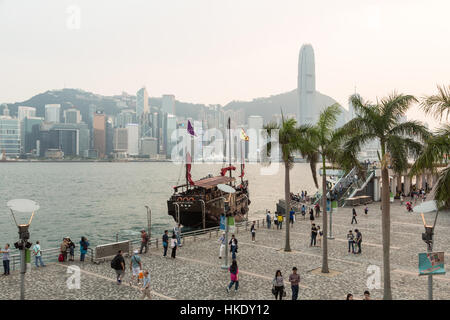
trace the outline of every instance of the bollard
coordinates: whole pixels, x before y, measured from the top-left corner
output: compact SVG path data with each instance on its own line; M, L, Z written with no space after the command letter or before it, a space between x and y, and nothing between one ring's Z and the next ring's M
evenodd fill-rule
M259 220L257 220L257 228L259 228Z
M264 222L264 218L262 221L262 226L264 227L265 226Z

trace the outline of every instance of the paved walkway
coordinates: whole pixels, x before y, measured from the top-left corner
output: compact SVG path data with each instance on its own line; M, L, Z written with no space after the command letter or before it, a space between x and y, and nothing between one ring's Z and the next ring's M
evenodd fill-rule
M350 292L358 299L367 288L368 266L380 267L380 278L382 274L381 214L379 210L379 203L369 205L369 214L364 216L363 207L356 207L358 224L351 225L351 208L339 208L337 213L333 215L333 232L336 239L329 241L329 267L332 273L328 275L320 274L322 252L320 247L309 247L310 222L299 217L291 230L291 252L284 252L285 224L282 230L268 230L261 225L257 230L256 242L251 241L250 232L240 229L236 235L239 241L238 263L240 271L240 288L238 293L227 293L225 288L229 281L229 273L221 268L223 260L218 259L219 246L216 233L199 237L186 239L185 245L177 250L176 260L162 257L162 249L151 248L148 254L142 256L144 267L150 271L152 282L152 299L273 299L271 292L271 282L277 268L282 271L288 289L287 299L291 296L290 285L286 282L293 266L298 268L301 278L300 299L345 299L346 294ZM115 284L115 274L108 262L98 264L74 262L70 263L50 263L44 268L32 268L26 276L26 298L31 299L141 299L140 287L129 285L130 273L128 267L123 285ZM391 239L391 274L394 299L427 299L427 277L418 277L418 253L427 250L421 238L423 227L420 215L409 213L397 202L391 205L392 232ZM435 251L450 252L450 213L439 215L435 236ZM0 276L0 299L19 299L19 274L16 270L8 277ZM347 252L346 233L351 229L359 228L363 235L362 254L356 255ZM450 299L450 276L434 276L434 299ZM80 266L80 289L68 289L67 279L74 274L67 271L70 265ZM375 299L382 299L382 288L373 288L369 291ZM315 224L322 225L322 217L315 219ZM428 214L427 219L431 220L435 214Z

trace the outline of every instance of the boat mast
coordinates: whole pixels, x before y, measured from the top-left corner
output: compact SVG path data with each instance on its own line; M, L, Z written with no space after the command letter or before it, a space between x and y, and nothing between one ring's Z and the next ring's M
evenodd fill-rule
M231 120L229 116L228 121L228 126L229 144L229 168L230 168L229 172L230 180L231 178L232 178L231 161ZM232 182L231 179L230 181L229 184L231 187Z

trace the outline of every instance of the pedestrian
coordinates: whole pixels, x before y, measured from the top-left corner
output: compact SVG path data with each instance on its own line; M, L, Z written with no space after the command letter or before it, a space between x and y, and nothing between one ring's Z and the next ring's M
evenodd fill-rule
M306 217L306 206L303 204L301 208L301 214L303 218L304 221L306 219L305 215Z
M317 226L317 234L316 238L318 246L319 247L321 247L321 243L323 234L322 229L321 231L320 226Z
M279 229L278 216L278 212L275 212L274 219L274 223L277 227L277 231Z
M278 215L278 221L279 229L282 229L283 220L283 216L280 212Z
M69 261L74 261L74 253L75 245L69 237L67 237L68 248L69 250L70 257Z
M349 294L348 292L346 300L353 300L353 296L350 292Z
M352 229L351 231L350 229L347 235L348 245L348 251L350 254L350 248L352 253L355 253L354 244L354 237Z
M148 271L144 269L143 274L143 278L142 291L143 293L142 298L144 301L146 297L149 299L151 299L150 280L150 275Z
M252 242L255 242L256 228L256 223L254 220L253 222L250 229Z
M357 229L355 229L356 237L355 235L355 240L356 246L358 249L357 254L361 254L361 250L362 250L361 246L362 240L362 236L361 232Z
M115 270L116 274L117 283L119 286L122 282L122 278L124 277L125 273L125 259L124 261L122 250L119 250L117 254L113 259L111 262L111 267Z
M298 273L297 275L297 268L295 267L294 266L292 270L293 272L289 277L289 282L291 283L292 295L292 300L297 300L298 298L299 287L300 277Z
M88 239L87 238L83 236L82 238L81 236L81 241L79 242L80 246L80 261L83 262L87 253L89 245Z
M2 252L2 259L3 263L4 273L5 276L10 274L10 247L9 243L7 243L2 251L1 249L0 252L1 254Z
M363 300L371 300L370 293L367 289L365 292L364 290L364 296Z
M368 213L368 206L366 206L364 210L365 215L369 214Z
M180 237L181 229L181 224L179 223L178 225L173 228L173 233L175 234L177 241L177 246L181 247L182 246L181 241L181 235Z
M315 206L316 216L316 217L320 217L320 206L318 202Z
M224 231L218 241L220 243L219 252L219 259L223 259L222 258L226 244L225 237L225 233Z
M270 211L267 211L266 220L267 224L267 228L270 229L271 227L271 216Z
M312 225L315 219L314 216L314 212L312 208L311 207L309 212L310 216L310 220L311 224Z
M139 252L139 254L142 254L143 252L144 247L145 248L145 252L144 253L147 253L148 249L149 236L145 230L146 229L142 229L141 232L141 244Z
M289 221L293 228L293 225L295 221L295 211L292 209L290 212Z
M312 246L316 246L317 229L314 223L313 222L311 229L311 238L310 247Z
M352 225L354 221L356 225L357 223L356 216L357 216L355 208L353 206L352 213L352 219L351 223Z
M166 257L167 253L167 251L169 244L168 230L165 230L163 236L162 235L163 252L163 256Z
M62 256L62 260L61 262L67 261L67 253L69 242L68 244L67 238L63 238L63 241L60 247L60 253Z
M404 196L402 192L400 195L400 204L402 207L404 200Z
M238 250L238 241L235 236L234 234L233 234L230 241L229 242L230 247L230 251L232 254L232 259L235 260L236 258L236 254Z
M285 296L284 285L284 281L280 270L277 270L274 278L272 284L273 284L272 288L272 292L275 296L275 300L277 300L279 296L279 301L280 300L282 300L282 297Z
M45 266L42 260L42 254L41 250L40 241L36 241L36 243L33 247L32 250L35 257L35 263L36 267L39 267L39 265L40 264L41 267L45 267ZM37 263L39 262L39 264Z
M171 258L175 259L176 257L176 250L178 246L178 242L175 234L172 234L172 237L170 241L171 245L172 252L171 253Z
M137 283L139 286L139 273L141 272L142 268L142 264L140 256L138 254L138 249L134 250L133 254L131 258L130 265L130 270L132 274L131 277L130 281L130 285L131 287L134 280L136 276L137 279Z
M239 285L239 272L236 260L234 259L233 258L232 263L229 269L230 275L230 283L227 287L227 291L229 294L230 289L231 289L234 283L235 287L235 293L237 293Z

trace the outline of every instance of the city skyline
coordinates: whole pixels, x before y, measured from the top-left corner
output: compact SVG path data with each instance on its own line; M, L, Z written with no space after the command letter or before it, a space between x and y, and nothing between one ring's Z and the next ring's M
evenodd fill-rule
M352 1L344 7L329 1L318 4L296 1L286 1L274 7L264 1L229 2L209 1L196 1L188 5L176 0L169 4L134 1L135 11L115 2L63 2L47 1L27 5L3 0L0 4L0 31L5 49L0 52L0 58L4 65L0 87L9 89L0 93L0 101L5 102L21 101L39 92L66 87L80 88L106 95L134 92L144 83L154 97L173 92L178 100L209 104L225 104L233 100L245 100L276 94L296 87L298 53L302 44L311 43L315 49L317 90L331 96L346 108L348 96L355 91L373 101L395 90L420 97L434 92L437 84L446 84L450 68L446 61L450 53L449 45L440 39L450 30L444 15L449 4L443 1L434 1L432 5L413 0L406 6L400 1L381 3L373 1ZM68 29L67 20L70 15L66 10L72 5L78 6L81 12L79 29ZM413 119L423 118L416 107L407 115ZM98 19L106 7L109 14ZM129 51L127 43L134 43L134 50ZM426 119L433 126L434 120ZM169 13L172 19L164 19Z

